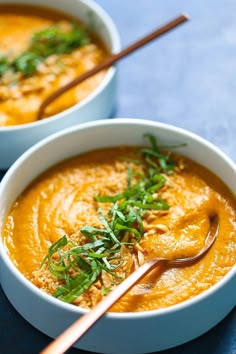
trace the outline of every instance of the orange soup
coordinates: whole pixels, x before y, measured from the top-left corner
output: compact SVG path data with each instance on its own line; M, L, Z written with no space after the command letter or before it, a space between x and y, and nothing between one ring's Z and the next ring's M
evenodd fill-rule
M0 5L0 127L24 124L34 122L39 108L44 99L52 93L86 71L101 63L108 54L102 42L86 28L76 20L62 13L56 12L49 9L30 6L6 5ZM56 114L76 104L88 96L99 85L105 74L105 70L65 93L46 108L45 117Z
M217 177L204 167L180 155L163 152L153 143L152 148L118 147L88 152L70 160L60 163L44 173L29 186L16 201L6 220L3 237L5 245L12 261L25 277L45 292L66 301L85 308L91 308L124 279L147 260L156 257L166 257L170 258L194 256L202 248L209 228L209 217L213 212L219 215L219 231L217 239L210 251L199 261L189 266L173 268L162 266L154 270L136 285L110 309L114 312L137 312L163 308L180 303L203 292L219 281L236 263L236 204L235 197Z

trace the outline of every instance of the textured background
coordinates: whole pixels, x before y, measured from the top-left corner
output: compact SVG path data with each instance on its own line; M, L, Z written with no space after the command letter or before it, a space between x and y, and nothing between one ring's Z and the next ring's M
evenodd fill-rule
M226 0L222 1L210 0L197 1L193 0L131 0L127 1L109 0L99 0L98 2L108 11L113 18L119 30L123 47L152 30L156 27L183 12L187 12L191 17L191 21L165 36L124 60L119 65L119 75L117 99L117 104L113 113L113 117L135 117L155 120L172 124L189 130L196 133L214 143L234 160L236 160L236 119L236 0ZM20 317L9 303L0 289L0 354L32 354L37 353L51 340L36 330ZM236 310L233 310L229 316L213 329L199 338L179 347L162 352L164 354L236 354ZM73 354L86 353L72 348L68 353Z
M213 142L233 158L236 159L236 142L235 138L236 124L235 116L236 110L236 4L235 0L216 1L212 0L197 1L193 0L164 0L130 0L125 2L125 8L120 5L122 1L108 0L98 1L112 16L120 31L122 46L125 46L181 12L186 12L191 16L191 21L142 49L120 63L118 100L117 109L114 116L125 117L142 117L169 123L188 129Z

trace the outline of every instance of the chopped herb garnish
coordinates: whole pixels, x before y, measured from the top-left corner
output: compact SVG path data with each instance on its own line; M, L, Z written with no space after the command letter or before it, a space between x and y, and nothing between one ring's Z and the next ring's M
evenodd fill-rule
M33 53L39 57L44 58L54 54L58 54L69 53L78 47L87 44L90 40L87 33L84 28L76 24L72 24L70 30L63 31L58 25L52 26L34 34L31 41L31 44L28 50L29 52Z
M44 58L39 56L33 52L28 51L23 53L19 56L10 64L10 68L14 71L16 72L20 72L25 76L30 76L34 73L36 72L38 65L42 62Z
M101 293L103 296L108 294L111 290L110 288L102 287L101 292Z
M9 69L9 64L6 56L0 56L0 76L4 73Z
M15 58L13 61L9 61L6 56L0 56L0 77L8 71L18 72L22 73L26 77L30 76L36 72L38 65L48 57L55 54L58 55L71 52L71 51L90 42L90 39L86 30L82 26L75 24L71 24L70 29L64 30L58 24L47 28L35 33L32 37L28 49Z
M73 242L64 236L51 246L42 264L46 264L51 273L61 281L62 285L57 288L54 296L66 302L72 302L79 296L89 289L92 284L98 280L103 270L112 276L111 286L120 282L124 279L116 272L122 264L120 257L120 253L122 245L126 245L131 248L141 239L144 233L144 228L142 218L147 210L168 210L169 206L159 195L160 189L165 185L166 181L165 175L172 173L175 165L174 161L168 153L163 153L154 136L147 134L146 137L149 141L150 147L141 148L136 151L142 158L135 160L126 159L131 163L127 173L127 188L123 192L112 196L100 195L94 196L99 203L110 203L112 204L105 217L100 207L98 210L98 216L102 224L100 228L87 225L81 228L80 231L89 241L82 245L78 245ZM111 289L104 286L101 290L101 295L106 295ZM134 173L134 168L139 169L140 173Z

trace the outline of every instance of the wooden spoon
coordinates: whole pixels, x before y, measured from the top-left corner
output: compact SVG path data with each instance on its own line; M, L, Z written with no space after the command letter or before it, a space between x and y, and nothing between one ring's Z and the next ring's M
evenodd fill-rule
M113 290L100 302L91 310L76 321L52 342L39 354L62 354L72 346L105 312L121 297L142 278L152 270L159 265L162 264L175 267L178 266L184 266L189 265L197 261L207 253L213 244L218 234L219 222L218 215L215 214L210 217L210 227L205 240L205 245L197 255L190 257L173 259L161 258L152 259L146 262L135 271Z
M43 114L47 106L66 91L70 89L85 80L94 75L102 70L107 69L121 59L125 57L156 38L168 32L189 19L188 15L182 14L149 34L136 42L132 44L116 54L111 54L105 61L88 71L84 73L69 83L63 86L57 90L45 99L40 106L37 115L37 119L39 120L43 118Z

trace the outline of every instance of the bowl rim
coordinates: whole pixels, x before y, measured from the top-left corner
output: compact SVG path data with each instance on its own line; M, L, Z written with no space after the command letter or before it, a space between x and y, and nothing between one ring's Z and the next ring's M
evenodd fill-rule
M110 125L122 125L126 124L133 125L142 125L151 127L160 128L173 133L189 137L212 151L215 153L229 165L236 174L236 165L225 153L212 143L198 135L192 132L173 125L150 120L151 119L133 118L116 118L112 120L103 119L95 121L82 123L75 126L64 129L45 138L31 147L17 159L5 174L0 184L0 197L9 181L17 169L21 168L21 164L37 151L60 138L81 131L95 127L98 127ZM148 311L136 312L125 312L119 313L113 312L109 312L103 315L110 319L122 320L123 319L137 319L159 317L172 314L188 308L195 304L198 304L225 286L232 278L236 276L236 263L220 280L208 289L197 295L180 303L167 307ZM62 301L44 292L28 280L16 267L10 259L4 246L2 238L0 241L0 256L8 269L28 290L38 297L56 307L74 314L82 315L90 311Z
M97 97L104 89L113 78L117 70L115 66L111 66L107 71L104 77L99 85L85 98L81 101L66 109L58 113L40 120L33 121L33 122L16 125L0 127L0 132L14 132L40 127L48 123L52 123L65 118L65 115L68 115L81 108ZM93 11L95 12L105 25L108 32L109 32L111 39L111 53L116 53L120 51L121 47L121 41L119 33L114 21L109 14L105 11L103 7L93 0L74 0L74 1L82 3L89 7ZM47 7L52 9L55 8L55 4L53 7L51 4ZM2 0L0 3L1 4L7 3L7 1ZM40 6L40 5L35 4L33 2L31 6ZM24 4L24 1L21 2Z

